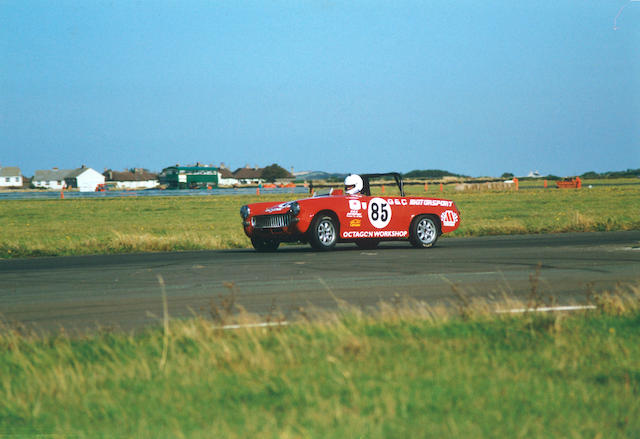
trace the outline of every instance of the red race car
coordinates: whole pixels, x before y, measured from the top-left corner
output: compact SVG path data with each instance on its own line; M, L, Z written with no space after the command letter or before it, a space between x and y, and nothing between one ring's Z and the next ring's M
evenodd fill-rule
M460 214L454 202L450 200L421 197L405 197L402 176L397 173L350 175L345 181L345 191L335 190L326 195L287 202L262 202L242 206L240 212L243 222L244 231L257 251L275 251L281 242L308 242L315 250L330 250L339 242L352 242L362 249L375 249L380 241L408 240L414 247L421 248L433 247L440 235L458 229L460 222ZM394 178L401 196L371 196L370 180L379 177Z

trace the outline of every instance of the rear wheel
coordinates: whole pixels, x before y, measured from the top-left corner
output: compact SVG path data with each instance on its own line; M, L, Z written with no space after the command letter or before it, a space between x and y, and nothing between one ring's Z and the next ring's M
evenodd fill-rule
M278 248L280 243L278 240L262 238L253 236L255 237L251 237L251 241L253 246L256 251L263 252L269 252L274 251Z
M428 216L420 216L413 221L410 230L410 241L413 246L417 248L428 248L434 246L440 233L438 225L432 217Z
M309 244L315 249L324 251L333 249L337 243L338 235L338 230L334 219L328 215L319 215L313 220L309 230Z
M364 250L370 250L374 249L378 247L379 241L374 239L361 239L363 240L359 240L355 241L356 246L361 249Z

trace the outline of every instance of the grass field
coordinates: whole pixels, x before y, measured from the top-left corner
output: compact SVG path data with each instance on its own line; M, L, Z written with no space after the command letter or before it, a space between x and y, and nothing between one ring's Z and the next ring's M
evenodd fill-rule
M15 325L0 325L0 437L102 438L121 437L156 438L339 438L352 437L385 438L410 437L493 438L497 437L640 438L640 287L633 286L591 299L597 310L570 314L493 314L488 309L524 306L517 303L492 304L459 302L448 308L434 308L422 303L398 300L367 313L348 307L337 313L301 311L291 326L221 330L220 324L256 322L259 317L233 313L222 304L211 315L187 320L166 320L166 325L134 333L106 331L70 336L63 332L41 335ZM251 201L294 198L268 195L248 197L123 198L92 200L0 201L0 257L226 248L250 246L240 227L239 206ZM596 187L579 191L538 190L491 192L430 191L427 195L454 199L462 213L463 226L452 236L473 236L487 234L640 229L640 189L635 187ZM424 195L424 188L410 187L410 195Z
M135 197L100 199L28 200L0 201L0 258L134 252L215 249L249 247L250 243L243 233L238 212L241 205L252 202L270 200L290 200L298 197L290 195L174 197ZM475 236L491 234L510 234L587 231L627 230L640 228L640 186L605 187L577 190L533 190L494 192L456 192L449 186L442 193L434 186L426 194L423 187L409 186L409 195L453 198L461 212L462 224L458 231L446 236ZM393 189L387 188L385 194L394 195Z
M598 310L570 315L529 313L517 316L488 314L484 305L461 306L458 310L433 309L419 303L382 304L373 315L346 308L339 313L317 315L290 326L229 330L218 329L207 318L168 322L167 326L137 334L103 333L71 338L64 334L41 336L6 327L0 330L0 437L53 437L68 438L132 437L143 438L183 437L194 438L407 438L411 437L484 438L636 438L640 436L640 289L630 289L627 293L595 297Z

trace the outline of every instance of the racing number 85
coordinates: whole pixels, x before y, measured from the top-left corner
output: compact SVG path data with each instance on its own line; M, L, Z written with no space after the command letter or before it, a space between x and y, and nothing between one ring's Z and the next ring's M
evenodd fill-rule
M387 201L381 198L374 198L370 200L368 208L368 215L370 223L376 228L383 228L387 226L391 220L392 212L391 206L387 202Z
M382 222L386 222L389 215L388 204L384 203L378 204L371 204L371 219L374 221L378 221L378 219Z

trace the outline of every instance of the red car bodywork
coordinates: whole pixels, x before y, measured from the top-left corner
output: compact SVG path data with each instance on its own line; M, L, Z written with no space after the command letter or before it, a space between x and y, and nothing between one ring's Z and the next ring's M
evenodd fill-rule
M342 191L334 191L331 195L314 197L288 202L264 202L242 206L241 213L245 233L251 240L256 250L263 251L275 250L281 242L308 242L317 250L330 250L338 242L353 242L362 248L374 248L380 241L399 240L408 240L416 247L424 248L433 246L440 234L455 231L460 225L460 214L454 202L450 200L424 197L390 196L370 196L369 176L392 175L396 178L401 194L404 194L402 181L398 174L365 174L365 195L344 195Z

